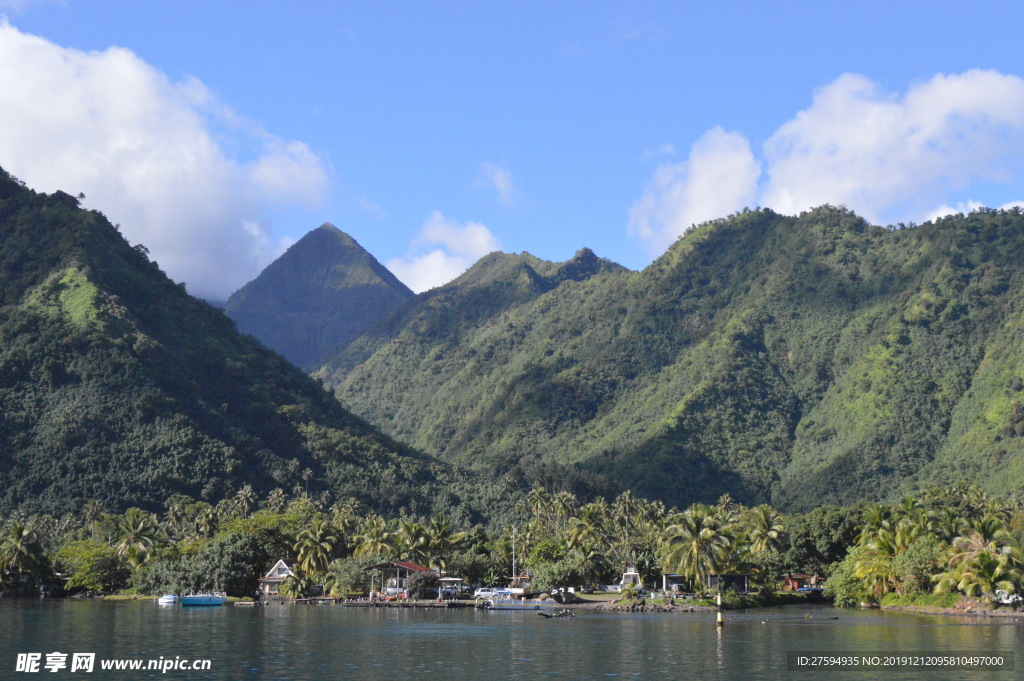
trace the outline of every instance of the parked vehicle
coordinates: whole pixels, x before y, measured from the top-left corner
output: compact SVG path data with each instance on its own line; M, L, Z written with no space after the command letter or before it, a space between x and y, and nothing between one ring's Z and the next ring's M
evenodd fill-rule
M473 598L480 599L484 599L491 598L498 594L500 590L496 588L490 587L485 587L474 590Z

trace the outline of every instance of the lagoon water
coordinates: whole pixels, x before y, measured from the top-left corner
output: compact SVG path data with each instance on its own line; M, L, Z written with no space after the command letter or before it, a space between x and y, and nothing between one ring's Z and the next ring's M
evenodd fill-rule
M343 679L378 681L409 678L454 679L815 679L1020 679L1024 673L1024 618L983 625L972 619L822 608L794 607L727 613L726 626L719 632L709 614L623 614L579 612L574 619L545 619L532 612L492 612L471 610L383 609L324 606L219 607L205 608L160 607L149 601L121 602L0 599L0 678L187 679L250 679L323 681ZM786 664L788 651L858 654L917 653L1014 655L1016 671L875 669L868 671L790 670ZM96 666L91 674L65 668L51 674L42 667L35 673L16 672L18 653L53 653L96 653ZM210 659L209 671L102 671L98 665L104 659L162 659Z

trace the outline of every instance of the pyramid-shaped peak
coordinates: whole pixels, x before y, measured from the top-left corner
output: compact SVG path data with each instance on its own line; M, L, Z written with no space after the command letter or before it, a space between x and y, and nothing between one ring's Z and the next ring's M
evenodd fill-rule
M237 323L240 329L251 334L301 367L317 368L316 362L322 355L347 342L371 324L389 315L414 294L350 236L330 223L325 223L301 238L256 278L233 295L227 302L226 311Z
M296 243L310 242L319 244L326 243L338 243L347 246L359 246L358 242L350 235L329 222L325 222L302 237Z

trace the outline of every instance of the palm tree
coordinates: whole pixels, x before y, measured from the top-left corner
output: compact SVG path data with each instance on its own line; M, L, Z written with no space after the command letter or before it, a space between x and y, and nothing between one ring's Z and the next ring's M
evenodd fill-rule
M447 558L465 538L465 533L453 531L449 516L443 513L437 513L430 521L425 529L425 542L427 567L437 567L441 569L447 567Z
M621 587L620 593L622 597L622 600L634 600L641 595L641 585L634 583L629 583Z
M127 510L117 523L120 534L120 539L117 546L117 555L123 558L127 556L131 548L136 549L136 556L144 556L152 549L155 544L158 533L158 525L153 515L138 508L132 507ZM141 557L142 562L145 562L145 557Z
M398 528L393 537L397 558L417 562L430 562L426 555L427 543L427 536L426 527L412 519L405 519L399 522Z
M879 504L871 504L865 509L861 526L860 532L856 540L858 544L865 544L881 528L890 528L891 524L888 518L888 510L883 506Z
M0 543L0 574L6 573L14 577L18 584L33 581L46 560L37 535L33 527L16 521L10 527Z
M751 510L745 524L746 532L752 552L757 554L772 550L780 550L784 544L785 525L783 516L768 505L763 504L752 509Z
M976 552L968 558L961 561L951 571L938 575L936 591L941 592L955 589L972 598L981 598L990 602L995 600L997 588L1012 593L1021 579L1020 562L1014 560L1010 554L1002 553L992 548L986 548Z
M630 543L630 529L634 522L634 517L637 513L640 507L637 501L633 496L631 491L627 490L618 496L612 504L612 518L615 525L619 532L618 538L620 544L628 550Z
M556 494L551 500L550 506L552 514L559 525L559 528L562 533L566 532L568 520L576 510L577 506L577 499L575 495L567 491L563 491Z
M953 509L949 507L942 507L932 512L929 517L928 529L941 543L948 544L952 542L966 530L967 522Z
M293 569L293 574L282 582L279 588L279 593L283 596L295 599L300 598L308 592L312 586L312 582L297 564Z
M255 506L256 500L256 495L251 485L246 484L237 492L234 498L234 505L242 517L247 517L251 509Z
M86 502L82 512L82 520L86 527L90 532L91 538L95 539L96 530L100 521L102 520L105 511L99 501L91 499Z
M532 489L529 493L526 500L528 507L534 518L544 519L551 503L551 496L543 486Z
M179 537L186 532L188 523L187 519L186 506L183 500L177 498L168 503L162 524L162 527L166 535L170 537Z
M193 527L195 535L199 537L207 537L212 535L217 525L217 517L215 509L207 503L196 514L193 520Z
M279 513L283 511L287 503L287 496L283 489L279 488L276 488L269 493L265 504L267 509L275 513Z
M687 577L696 584L707 585L711 574L717 573L728 557L732 542L730 536L723 531L722 525L714 508L699 504L678 515L667 529L661 545L660 563L664 567Z
M293 547L302 570L309 575L320 575L326 572L333 557L333 553L337 538L331 526L322 517L318 516L313 518L309 527L298 534L297 540Z
M378 555L389 556L395 553L393 534L388 530L386 521L378 515L372 515L364 518L361 528L354 539L355 543L354 556L359 557Z
M866 524L860 535L860 545L863 549L855 565L854 576L862 580L876 599L897 588L899 576L893 562L895 558L907 550L921 536L927 531L926 526L921 520L922 516L912 513L904 515L896 524L894 529L890 520L884 520L879 523Z

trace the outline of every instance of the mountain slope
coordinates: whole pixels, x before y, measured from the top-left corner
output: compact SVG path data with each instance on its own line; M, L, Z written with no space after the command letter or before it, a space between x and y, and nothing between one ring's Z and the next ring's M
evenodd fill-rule
M352 238L328 222L307 234L264 270L261 274L230 297L225 308L240 330L249 333L300 367L313 368L324 354L348 342L373 323L388 316L415 295Z
M871 226L848 211L825 206L797 217L750 211L695 228L641 273L613 269L516 298L492 296L490 290L525 290L518 272L500 273L487 291L452 283L358 338L318 373L356 413L425 451L484 471L515 471L534 482L607 493L629 488L642 495L681 505L729 493L747 503L771 501L792 509L894 495L919 483L970 479L1001 493L1024 482L1024 393L1024 356L1018 349L1024 286L1024 219L1019 212L981 212L899 231ZM465 310L489 310L467 324Z
M289 493L305 490L329 500L352 495L383 511L430 509L441 499L445 509L459 499L461 474L391 440L342 408L320 385L249 337L240 335L224 313L186 294L184 287L170 282L140 247L132 248L99 212L81 210L74 198L59 191L49 196L29 191L0 170L0 511L77 512L85 498L96 498L112 511L132 505L155 509L173 492L217 502L247 483L262 495L279 486Z

